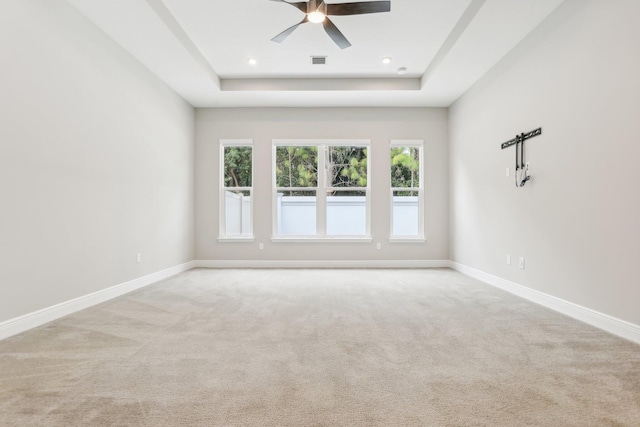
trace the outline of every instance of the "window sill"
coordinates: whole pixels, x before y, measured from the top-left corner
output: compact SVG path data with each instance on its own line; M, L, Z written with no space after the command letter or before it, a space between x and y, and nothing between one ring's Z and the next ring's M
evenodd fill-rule
M392 237L390 238L389 239L389 243L424 243L426 242L426 238L422 237Z
M220 237L216 240L221 243L250 243L255 241L255 237L251 236L246 236L248 237Z
M370 237L314 237L305 236L301 237L272 237L270 242L277 243L369 243L374 240Z

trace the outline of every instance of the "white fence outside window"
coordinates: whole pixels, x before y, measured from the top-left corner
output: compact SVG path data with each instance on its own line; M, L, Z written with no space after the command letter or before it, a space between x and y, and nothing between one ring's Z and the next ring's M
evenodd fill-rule
M366 222L366 197L358 196L327 196L327 235L339 236L360 235L365 234ZM307 236L314 235L316 231L316 197L290 197L278 192L277 203L277 225L281 235L298 236ZM393 197L393 213L394 229L398 235L411 236L419 235L419 212L418 197L403 197ZM227 230L229 234L242 235L248 233L250 229L250 217L251 201L249 197L226 191L226 212Z
M234 236L243 236L251 234L251 197L229 191L225 191L225 210L226 229L227 235Z

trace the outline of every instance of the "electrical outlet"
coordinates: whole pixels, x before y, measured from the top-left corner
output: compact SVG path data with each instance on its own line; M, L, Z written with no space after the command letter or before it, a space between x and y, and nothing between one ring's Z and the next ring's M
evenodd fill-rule
M381 243L377 243L376 248L378 249L376 250L381 250Z
M511 265L511 255L507 255L506 261L507 265Z
M262 250L264 250L264 244L262 243L259 244L259 249Z
M525 259L524 257L520 257L519 260L519 268L521 269L525 269Z
M510 171L509 167L506 168L505 177L507 177L507 179L510 175Z
M136 259L137 263L140 263L141 261L141 253L137 253L136 255Z

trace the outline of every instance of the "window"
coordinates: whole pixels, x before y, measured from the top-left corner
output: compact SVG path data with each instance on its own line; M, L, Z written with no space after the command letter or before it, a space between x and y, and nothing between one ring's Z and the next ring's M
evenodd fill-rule
M221 140L221 157L220 179L221 184L220 199L220 240L252 240L253 234L252 202L253 160L252 140Z
M391 198L392 202L391 211L391 238L396 240L409 239L419 241L424 239L424 225L423 162L423 141L411 140L397 140L391 142L390 158L391 170Z
M311 140L276 140L273 146L273 166L274 216L273 235L277 238L315 239L322 238L362 239L370 237L369 158L369 140L355 140L323 141Z

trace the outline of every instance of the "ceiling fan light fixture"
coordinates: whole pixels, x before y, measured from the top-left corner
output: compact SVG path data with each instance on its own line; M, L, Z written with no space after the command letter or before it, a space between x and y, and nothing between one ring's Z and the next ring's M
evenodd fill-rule
M287 4L294 7L305 14L304 19L281 32L270 40L277 43L282 43L298 27L308 22L315 23L322 23L326 33L340 49L346 49L352 45L348 40L336 26L329 17L332 16L339 16L358 15L375 13L390 12L390 6L391 0L372 0L342 3L334 3L328 4L323 0L315 0L292 2L288 0L270 0Z
M325 20L326 16L321 12L316 10L308 14L308 20L313 23L321 23Z

